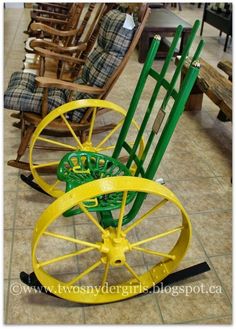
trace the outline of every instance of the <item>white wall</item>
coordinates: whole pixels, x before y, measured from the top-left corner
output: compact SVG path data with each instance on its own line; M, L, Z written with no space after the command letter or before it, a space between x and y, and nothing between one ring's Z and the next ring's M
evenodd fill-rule
M6 2L5 4L5 8L24 8L24 3L22 2Z

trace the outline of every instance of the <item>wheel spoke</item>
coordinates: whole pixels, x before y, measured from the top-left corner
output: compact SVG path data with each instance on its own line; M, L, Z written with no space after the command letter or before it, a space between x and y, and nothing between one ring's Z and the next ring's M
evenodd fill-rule
M127 233L142 222L143 220L149 216L158 209L164 205L165 205L168 200L167 199L163 199L162 201L157 204L157 205L152 208L142 216L138 219L131 225L126 229L125 228L124 233Z
M60 239L72 242L74 243L83 245L91 247L98 249L100 249L100 246L96 244L81 240L70 237L55 233L47 231L46 231L42 234L49 236Z
M55 141L47 138L39 137L37 139L48 143L60 146L65 147L71 150L75 150L78 149L74 146L71 146L71 145L60 142Z
M40 164L31 166L35 169L47 167L52 166L58 165L59 163L59 161L57 161L53 162L44 163Z
M123 221L124 214L125 208L127 197L128 192L126 191L124 191L122 200L120 212L118 221L117 230L117 238L119 238L120 237L121 229Z
M93 111L91 120L90 125L88 137L88 140L86 141L91 142L92 136L93 131L96 117L97 112L97 108L94 108Z
M175 258L175 256L174 255L170 255L165 253L154 251L153 250L139 247L133 247L133 249L146 253L151 254L158 256L164 257L174 260Z
M83 272L79 275L77 276L66 284L71 285L72 285L81 279L95 269L102 264L102 261L100 260L98 261L88 268Z
M131 268L129 264L126 262L125 261L124 265L128 270L138 281L142 283L142 282L137 274L133 269L134 268Z
M113 146L103 147L105 148L100 148L100 152L101 151L113 150L115 147L115 145L111 145Z
M49 191L52 191L61 181L57 179L55 183L54 184L50 186Z
M100 148L115 132L120 128L124 121L124 119L122 119L107 135L97 146L96 144L96 148Z
M79 205L80 208L84 213L98 228L102 233L106 233L105 232L104 228L100 225L94 216L88 211L84 205L80 202Z
M101 286L102 288L104 286L107 281L108 273L110 265L108 261L105 266L105 270L102 281Z
M135 243L131 244L131 247L133 247L143 244L147 242L153 241L153 240L161 238L174 233L180 231L184 228L184 226L181 226L177 227L173 229L167 231L163 233L159 234L156 235L143 240L139 241Z
M78 137L75 133L73 129L69 123L68 121L62 113L61 116L66 125L74 138L78 145L80 149L82 149L82 145Z
M69 258L85 253L95 249L94 247L90 247L77 251L61 256L55 258L42 262L38 263L38 266L39 268L47 265L52 264L56 262L62 261Z

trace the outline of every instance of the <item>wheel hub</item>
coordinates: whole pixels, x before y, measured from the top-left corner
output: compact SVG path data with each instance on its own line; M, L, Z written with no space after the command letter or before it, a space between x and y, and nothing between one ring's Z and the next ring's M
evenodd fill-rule
M94 152L99 152L99 149L95 147L94 147L92 143L88 141L84 142L82 145L82 149L79 148L79 150L83 151Z
M105 232L102 237L103 237L103 241L101 245L101 249L100 249L103 255L101 259L103 263L107 263L108 261L111 266L123 266L126 261L125 253L131 249L130 245L123 232L121 232L119 238L117 238L117 231L115 228L109 227Z

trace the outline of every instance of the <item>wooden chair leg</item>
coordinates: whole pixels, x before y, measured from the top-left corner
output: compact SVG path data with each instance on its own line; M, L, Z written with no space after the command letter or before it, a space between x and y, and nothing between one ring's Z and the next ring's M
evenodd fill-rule
M21 157L23 156L30 141L30 139L35 129L35 126L33 125L28 125L27 127L26 125L24 132L22 133L21 142L18 149L17 154L17 156L15 160L10 160L6 163L10 166L21 169L26 170L30 170L30 167L28 162L26 162L20 161Z
M35 129L35 127L34 125L30 125L26 127L25 126L25 131L21 139L21 143L20 144L17 152L17 156L16 160L19 161L22 156L23 156L30 141L32 135Z
M226 37L226 39L224 47L224 52L226 52L228 42L229 36L229 34L227 34Z

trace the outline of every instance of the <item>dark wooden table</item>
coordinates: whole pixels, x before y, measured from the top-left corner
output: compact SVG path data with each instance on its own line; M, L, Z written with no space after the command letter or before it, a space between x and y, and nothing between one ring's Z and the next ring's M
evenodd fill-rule
M179 24L183 26L183 31L180 46L177 54L181 54L189 34L190 34L192 27L191 25L179 17L169 10L164 8L156 9L153 8L142 33L139 43L139 62L142 63L145 61L148 50L154 35L159 34L162 38L167 37L173 37ZM166 57L167 52L168 48L164 42L161 43L158 53L158 57Z

